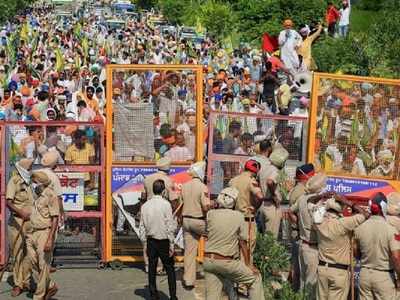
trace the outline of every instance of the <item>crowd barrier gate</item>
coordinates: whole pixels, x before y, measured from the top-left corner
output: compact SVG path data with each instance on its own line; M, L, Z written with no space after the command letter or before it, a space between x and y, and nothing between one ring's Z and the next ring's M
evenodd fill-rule
M162 156L162 147L168 143L183 116L187 124L195 125L195 129L185 133L184 142L192 141L190 149L193 158L183 162L174 161L170 173L176 184L177 189L186 181L190 179L186 172L192 162L203 159L203 134L202 130L203 88L203 80L202 67L198 65L107 65L107 117L106 138L107 160L106 172L107 184L106 209L106 261L138 262L143 260L143 254L142 245L133 228L138 226L139 222L138 213L140 206L137 201L143 188L142 184L145 176L157 171L155 167L155 161ZM174 84L174 79L186 84L186 99L182 101L182 94ZM157 94L156 83L165 84L165 88ZM184 109L176 104L173 98L179 95L180 106L189 103ZM189 110L190 106L195 111L195 115Z
M55 262L64 266L77 265L97 264L105 259L105 250L105 168L104 127L103 123L87 122L17 122L7 121L1 124L2 141L1 201L0 211L1 237L1 263L4 264L9 242L6 232L5 188L9 179L15 171L14 164L21 158L34 155L35 159L33 170L41 169L40 160L45 150L52 147L57 149L60 154L59 160L55 171L60 178L63 195L65 215L64 227L59 230L55 246ZM93 149L93 161L81 165L74 157L68 164L66 158L70 156L74 141L73 135L76 130L83 130L87 142L84 149ZM29 146L36 141L40 141L40 147L36 147L34 151Z
M313 79L312 99L311 103L308 157L308 162L313 162L317 169L325 172L328 176L328 190L351 196L369 198L377 192L388 194L395 191L400 191L400 149L399 145L400 129L399 123L400 113L400 80L319 73L315 73Z

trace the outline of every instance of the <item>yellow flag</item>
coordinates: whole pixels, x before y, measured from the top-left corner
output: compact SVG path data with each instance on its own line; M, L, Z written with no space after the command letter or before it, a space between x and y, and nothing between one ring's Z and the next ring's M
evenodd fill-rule
M56 57L56 68L57 72L61 72L64 68L64 58L59 48L58 47L55 51Z
M204 27L202 25L199 17L197 17L196 22L196 33L199 34L203 34L204 32Z
M20 33L20 40L24 40L27 44L28 43L29 35L29 27L28 22L25 22L22 26Z
M230 35L226 37L223 42L224 47L227 53L229 54L233 53L234 49L233 50L233 45L231 36Z

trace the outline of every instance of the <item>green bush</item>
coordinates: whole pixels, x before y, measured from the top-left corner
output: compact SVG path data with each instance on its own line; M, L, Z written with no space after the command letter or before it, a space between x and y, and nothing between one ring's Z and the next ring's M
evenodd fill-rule
M306 300L311 299L309 289L305 289L304 291L296 292L292 289L290 283L282 279L279 275L282 272L288 271L290 267L290 256L286 248L282 245L269 233L263 235L259 233L257 235L257 240L255 250L253 255L254 263L260 271L263 280L265 299L294 300ZM280 288L276 287L280 284Z
M348 38L344 39L333 38L329 37L321 38L313 47L313 56L317 65L318 71L323 72L332 73L341 72L347 74L359 75L361 76L370 74L369 68L369 64L365 49L363 45L365 44L364 38L356 37L351 34Z
M268 281L275 276L277 272L281 271L288 270L290 263L290 257L284 246L277 242L273 235L269 233L263 234L258 233L256 245L253 256L255 266L259 269L262 275L264 282Z

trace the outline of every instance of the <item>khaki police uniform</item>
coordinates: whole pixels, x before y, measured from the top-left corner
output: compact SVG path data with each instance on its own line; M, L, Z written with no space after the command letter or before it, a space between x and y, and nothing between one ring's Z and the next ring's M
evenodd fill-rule
M267 180L271 180L277 185L278 181L279 169L271 164L258 173L259 175L263 194L266 199L263 204L260 208L260 212L265 224L265 230L272 233L275 238L278 238L281 220L282 218L282 211L280 207L280 204L282 200L282 196L279 190L278 186L276 186L275 193L274 195L271 194L267 184ZM272 199L275 198L275 200Z
M248 229L242 213L228 209L218 209L209 211L207 215L207 225L208 239L206 243L204 265L206 289L206 300L218 300L222 299L222 292L225 279L234 283L243 284L249 286L249 299L254 300L265 300L264 295L261 274L255 275L249 267L242 261L238 260L239 254L239 240L248 241Z
M10 253L14 260L13 269L13 278L15 286L20 288L29 287L29 283L32 267L29 258L27 254L26 241L28 237L30 229L30 221L23 221L20 217L13 213L12 213L8 222L8 234L10 249ZM13 204L16 208L25 210L30 213L32 211L33 203L33 194L30 187L18 173L17 175L12 176L7 185L6 194L6 199Z
M399 299L400 295L396 290L394 278L393 267L390 258L391 252L400 250L400 239L395 228L389 224L382 216L372 216L355 230L355 237L361 256L360 289L360 299L387 300L392 300Z
M319 260L318 273L318 277L317 300L347 300L350 289L350 279L351 272L350 268L351 262L351 234L355 228L365 221L365 217L360 214L354 216L339 218L336 214L326 213L322 223L316 225L318 240L318 256Z
M236 188L239 192L238 198L236 204L235 209L239 211L243 214L245 219L249 242L251 261L256 242L256 234L255 213L255 209L251 203L252 197L256 197L256 194L262 192L257 181L253 176L251 172L247 171L243 171L242 173L235 177L230 180L229 186Z
M400 233L400 216L396 216L388 215L386 218L388 223L394 227L397 231L398 232Z
M30 237L28 238L27 243L28 252L32 263L33 269L38 274L37 281L37 287L33 299L43 299L47 291L56 284L50 279L50 270L53 251L45 252L43 251L49 235L52 222L50 218L59 216L59 204L57 196L50 187L46 187L40 196L35 200L31 218L31 222L32 232Z
M306 193L305 187L305 183L301 182L297 182L297 183L290 193L289 194L289 205L291 206L295 204L301 196L305 195Z
M159 171L155 173L148 176L144 179L144 188L147 196L147 200L151 199L154 195L153 194L153 183L158 180L163 180L165 184L165 188L166 195L162 195L168 200L173 201L178 199L178 195L175 191L174 183L170 177L164 172L163 171Z
M388 195L387 196L387 205L388 203L386 220L387 220L389 224L396 228L397 231L400 232L400 193L396 192L393 192Z
M291 234L292 254L291 258L292 270L292 284L295 290L298 290L300 286L300 280L299 275L300 277L299 256L299 243L298 228L297 224L291 224ZM289 202L290 206L294 205L298 200L302 196L306 195L305 184L299 181L289 194Z
M181 196L183 203L183 208L182 212L183 220L183 229L185 250L184 253L184 272L183 279L186 285L190 286L194 285L196 278L196 259L199 241L202 235L205 235L205 230L206 226L205 219L205 211L209 208L210 203L207 186L198 178L196 177L184 184L183 183Z
M318 263L317 235L313 225L311 211L314 205L308 202L308 199L315 194L302 195L297 202L291 207L292 211L297 214L298 218L299 234L300 239L299 252L300 281L301 288L304 288L308 285L315 287L317 280L316 276Z

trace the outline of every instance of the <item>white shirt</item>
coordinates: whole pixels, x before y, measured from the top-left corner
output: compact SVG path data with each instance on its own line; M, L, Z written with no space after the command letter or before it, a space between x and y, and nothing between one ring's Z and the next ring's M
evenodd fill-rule
M349 6L346 8L345 9L341 8L340 11L340 15L339 26L344 26L349 25L350 21L350 9L351 11L350 4L350 0L349 2Z
M167 239L170 241L170 245L174 244L175 232L177 226L176 222L173 217L172 211L171 204L160 195L156 195L142 205L141 210L141 216L139 230L139 236L142 242L146 241L148 237L159 240L163 240Z
M188 147L184 146L176 146L172 148L165 153L165 157L171 158L170 159L173 161L183 161L192 160L193 158L193 156Z

